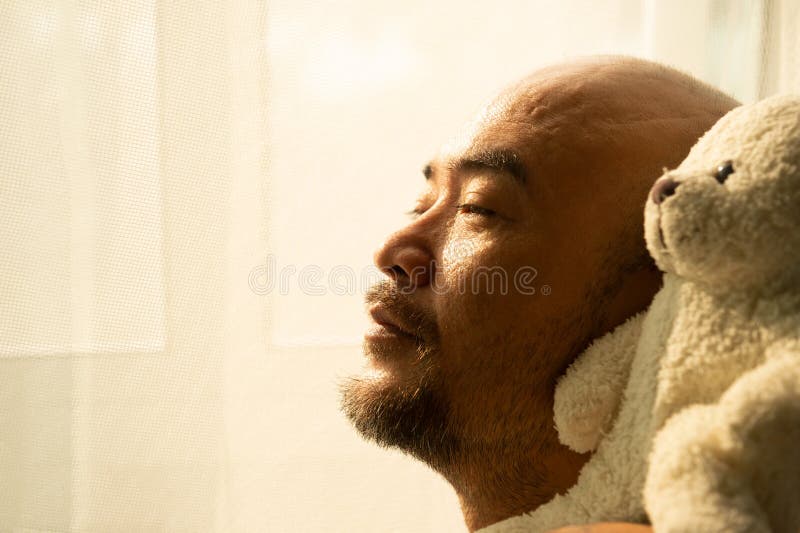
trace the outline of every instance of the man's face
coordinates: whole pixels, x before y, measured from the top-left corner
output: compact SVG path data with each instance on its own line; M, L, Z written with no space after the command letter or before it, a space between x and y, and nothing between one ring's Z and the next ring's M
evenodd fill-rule
M343 409L362 434L383 444L397 446L436 466L451 462L460 454L477 454L494 451L527 453L552 443L552 403L554 382L574 356L596 334L597 308L583 303L601 297L606 285L596 278L609 259L609 242L622 231L623 217L604 214L617 191L602 184L614 166L603 148L580 140L583 125L566 114L553 114L548 83L541 82L538 93L511 91L490 105L464 133L449 144L425 168L424 188L414 207L411 222L387 238L375 254L375 263L388 277L369 292L367 300L375 325L366 335L364 346L370 370L343 386Z

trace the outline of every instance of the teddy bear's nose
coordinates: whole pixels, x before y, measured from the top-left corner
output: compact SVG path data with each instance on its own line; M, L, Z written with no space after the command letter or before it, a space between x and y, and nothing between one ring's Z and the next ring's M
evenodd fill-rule
M662 177L655 182L651 189L651 200L657 205L663 202L665 199L674 194L680 183L669 177Z

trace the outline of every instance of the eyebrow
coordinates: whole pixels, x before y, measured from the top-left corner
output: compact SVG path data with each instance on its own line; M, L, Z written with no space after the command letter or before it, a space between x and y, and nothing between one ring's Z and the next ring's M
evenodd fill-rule
M469 154L446 165L451 172L457 172L483 170L487 170L497 173L505 173L511 176L517 182L523 186L526 182L526 178L523 166L517 153L510 150L481 150ZM424 167L423 172L426 179L431 179L434 173L432 166L429 164Z

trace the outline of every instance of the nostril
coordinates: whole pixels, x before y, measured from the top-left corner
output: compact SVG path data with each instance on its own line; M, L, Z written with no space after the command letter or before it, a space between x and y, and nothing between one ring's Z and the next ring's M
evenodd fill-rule
M401 277L406 276L406 272L398 265L394 265L391 267L383 269L385 274L392 279L396 280Z
M656 181L651 190L651 200L657 205L662 203L667 198L674 194L680 183L669 177L662 177Z
M401 241L387 241L375 255L374 262L379 268L381 273L391 280L399 287L420 288L429 284L433 278L435 264L432 255L425 246L415 242Z

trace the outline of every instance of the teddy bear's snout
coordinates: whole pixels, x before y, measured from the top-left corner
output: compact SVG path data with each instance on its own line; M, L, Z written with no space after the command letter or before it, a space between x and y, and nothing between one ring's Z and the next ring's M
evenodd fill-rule
M674 194L680 183L668 176L665 177L659 178L654 184L651 189L650 195L653 202L657 205L661 204L666 199Z

